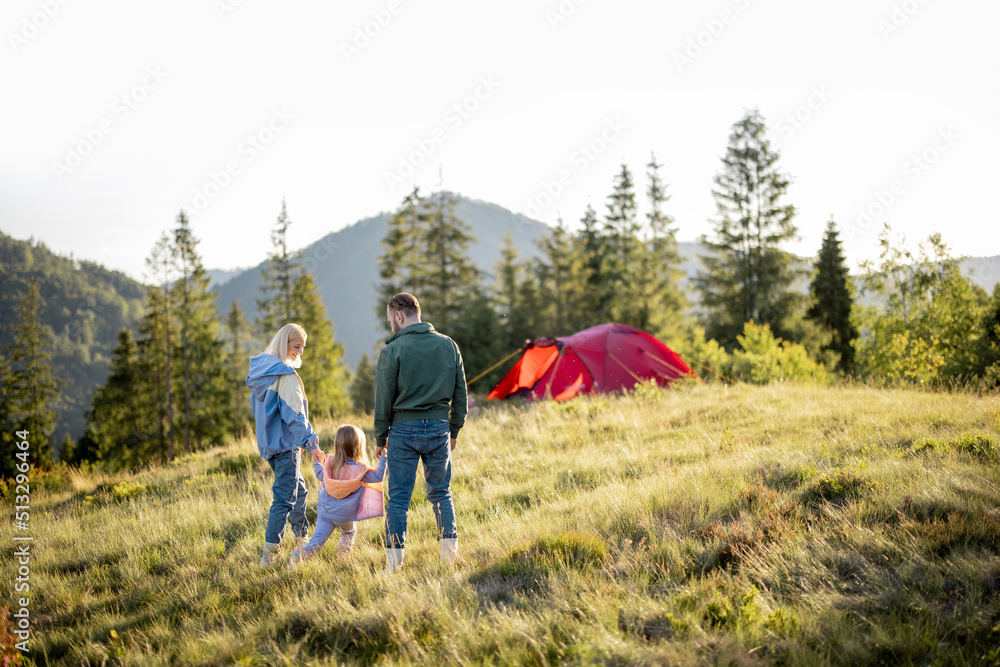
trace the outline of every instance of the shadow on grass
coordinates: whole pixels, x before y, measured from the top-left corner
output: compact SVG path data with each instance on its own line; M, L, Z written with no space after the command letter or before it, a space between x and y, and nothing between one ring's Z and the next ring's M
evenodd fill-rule
M473 574L468 580L475 586L482 600L491 604L515 602L518 594L543 592L548 589L548 578L552 573L567 569L587 571L606 563L608 555L604 543L592 535L573 532L565 532L554 536L546 536L512 550L497 563L484 568Z

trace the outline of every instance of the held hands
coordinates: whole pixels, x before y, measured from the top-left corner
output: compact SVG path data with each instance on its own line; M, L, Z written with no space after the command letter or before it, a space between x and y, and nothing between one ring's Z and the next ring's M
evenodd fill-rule
M312 451L313 462L322 464L326 457L326 454L318 447Z

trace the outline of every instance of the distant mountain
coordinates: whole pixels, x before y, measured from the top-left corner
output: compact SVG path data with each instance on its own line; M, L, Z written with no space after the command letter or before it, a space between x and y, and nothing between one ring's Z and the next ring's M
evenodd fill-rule
M248 268L237 268L233 269L211 269L206 271L209 278L209 289L216 289L230 280L234 277L244 272Z
M70 259L52 253L44 244L17 240L0 232L0 324L0 345L12 343L11 328L16 321L16 308L24 296L29 281L34 278L39 287L42 300L41 319L53 334L52 364L55 374L64 381L61 400L55 408L58 418L52 446L57 449L67 431L76 439L82 435L85 427L85 412L89 409L95 387L107 379L111 354L117 343L117 334L121 328L134 329L143 312L144 286L122 273L109 270L95 263Z
M329 316L334 323L336 340L346 345L345 361L353 368L364 352L372 355L378 342L387 336L382 319L376 312L376 286L379 281L377 259L383 252L381 244L386 232L389 213L383 213L328 234L298 253L304 267L313 272ZM505 234L510 232L522 260L540 255L535 242L549 232L550 228L545 224L511 212L497 205L460 196L455 213L471 226L471 234L478 240L470 246L470 257L491 282ZM216 288L218 306L221 313L227 312L233 299L248 314L256 313L256 301L260 296L262 263L237 275ZM433 310L425 309L424 320L434 323Z
M962 274L967 276L974 282L984 288L988 293L992 293L994 286L1000 282L1000 255L988 257L972 257L962 260L961 265Z

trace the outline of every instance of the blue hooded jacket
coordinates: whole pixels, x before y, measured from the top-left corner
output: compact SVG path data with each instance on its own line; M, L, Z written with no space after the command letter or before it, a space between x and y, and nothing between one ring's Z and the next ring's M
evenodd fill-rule
M268 459L290 450L304 447L310 451L317 447L318 439L308 420L308 405L298 377L293 368L269 354L261 354L251 358L246 382L251 391L251 406L255 421L257 442L261 457Z

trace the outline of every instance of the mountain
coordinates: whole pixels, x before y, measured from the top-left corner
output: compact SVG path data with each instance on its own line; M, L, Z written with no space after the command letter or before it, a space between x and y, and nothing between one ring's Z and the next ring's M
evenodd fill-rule
M995 285L1000 283L1000 255L988 257L969 257L962 260L960 265L963 274L970 278L971 281L981 286L989 293L991 293Z
M363 353L373 354L377 343L388 335L382 317L377 312L378 257L383 254L381 243L385 235L390 213L383 213L328 234L298 253L303 266L313 273L330 318L334 323L336 340L345 346L345 361L353 368ZM548 233L550 228L545 224L511 212L497 205L460 196L455 214L468 223L476 240L470 247L470 257L491 282L505 234L509 232L522 260L540 256L536 241ZM227 313L234 298L252 320L260 293L262 263L237 275L215 288L220 312ZM434 312L424 308L424 320L434 323Z
M85 427L84 415L90 406L95 387L107 379L111 354L116 345L118 331L123 328L133 329L143 313L145 287L124 274L87 261L79 261L54 254L44 244L17 240L0 231L0 324L0 345L12 343L11 327L16 321L16 310L32 278L38 284L42 302L39 319L52 333L53 345L51 362L55 375L64 381L61 399L55 407L58 419L52 442L56 450L67 432L75 439L82 435Z

